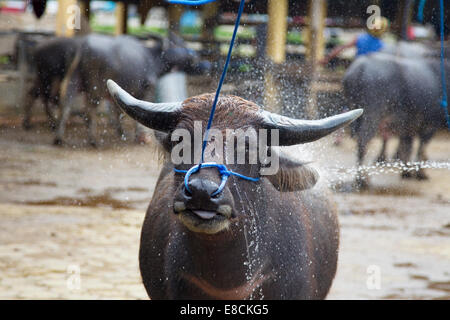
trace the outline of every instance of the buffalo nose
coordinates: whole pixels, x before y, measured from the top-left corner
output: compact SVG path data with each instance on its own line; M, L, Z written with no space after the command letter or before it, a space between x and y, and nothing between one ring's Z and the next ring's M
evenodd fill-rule
M212 196L214 192L218 190L219 186L218 184L212 181L207 179L202 179L196 178L189 181L188 186L189 190L185 190L191 197L195 197L199 200L203 199L205 200L209 200L214 196Z

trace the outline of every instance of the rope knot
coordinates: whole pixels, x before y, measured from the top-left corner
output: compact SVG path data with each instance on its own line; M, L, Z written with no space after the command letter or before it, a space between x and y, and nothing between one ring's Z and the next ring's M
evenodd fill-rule
M228 177L232 174L230 170L228 170L228 169L225 165L217 164L217 167L221 176L223 177L224 176Z

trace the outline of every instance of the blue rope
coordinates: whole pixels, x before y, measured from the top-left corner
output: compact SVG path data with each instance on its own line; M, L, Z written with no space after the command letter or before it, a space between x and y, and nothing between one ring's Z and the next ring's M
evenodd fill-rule
M426 0L420 0L418 8L417 19L418 21L422 23L424 18L424 9L426 2Z
M234 45L238 29L240 24L240 20L244 9L245 0L241 0L241 1L234 29L227 56L223 71L220 79L216 93L212 107L211 113L208 122L203 143L202 147L202 151L201 160L200 164L204 162L204 153L206 146L210 129L212 125L213 119L218 101L221 89L224 82L231 58L232 52Z
M187 170L182 170L174 169L175 172L180 173L186 173L184 181L186 190L190 192L188 184L189 184L189 177L194 173L198 171L202 168L209 168L214 167L218 169L222 179L220 186L211 196L214 196L222 192L224 188L229 176L233 175L243 179L255 182L259 181L259 178L252 178L239 174L227 169L226 165L214 163L204 163L204 153L205 151L210 129L211 128L219 97L227 72L231 58L233 49L245 3L245 0L241 0L230 45L222 74L217 89L208 121L202 146L202 150L200 163ZM168 2L174 4L181 4L195 6L212 2L217 0L165 0Z
M221 183L219 187L215 192L211 194L212 197L222 192L230 175L233 175L246 180L250 181L255 182L259 181L259 178L248 177L238 173L229 170L225 165L212 162L208 163L199 164L195 166L188 170L182 170L174 169L175 172L180 173L185 173L185 177L184 181L186 190L190 193L192 192L189 188L189 179L192 174L196 172L200 169L200 164L204 168L217 168L221 176Z
M440 57L441 71L442 94L441 106L444 110L448 128L449 128L450 131L450 118L448 112L448 104L446 80L445 68L444 51L444 4L443 0L440 0L440 29L441 51Z
M217 0L165 0L168 2L172 4L176 4L189 5L194 6L201 5L209 3L216 1Z

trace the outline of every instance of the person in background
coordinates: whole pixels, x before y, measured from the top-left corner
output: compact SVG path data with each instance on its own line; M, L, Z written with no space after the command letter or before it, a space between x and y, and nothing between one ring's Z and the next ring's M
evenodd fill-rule
M381 17L376 20L374 26L358 36L354 40L347 44L337 47L333 50L325 57L319 62L323 65L326 65L331 60L339 55L343 51L352 47L356 47L357 51L355 57L366 55L371 53L380 51L384 48L385 44L381 38L388 29L389 27L389 21L385 17Z
M372 53L381 51L386 46L381 38L389 28L389 23L388 19L384 17L375 20L375 25L371 28L367 28L367 31L357 36L354 40L347 44L339 46L332 50L327 56L318 62L323 65L327 65L331 61L337 57L340 53L349 48L356 47L357 50L355 58L363 55L367 55ZM337 146L341 144L343 136L342 135L343 131L341 130L336 133L334 144ZM388 130L384 128L380 128L384 140L388 140L389 136Z
M341 44L338 34L334 28L330 28L330 35L325 47L326 51L327 52L331 52L336 48L342 45ZM334 71L337 64L337 57L334 57L328 61L328 66Z

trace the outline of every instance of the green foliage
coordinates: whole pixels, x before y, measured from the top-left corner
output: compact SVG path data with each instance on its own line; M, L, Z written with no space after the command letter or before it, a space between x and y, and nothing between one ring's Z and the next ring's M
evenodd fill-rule
M296 30L292 30L287 33L287 42L291 44L297 44L299 45L304 43L304 41L302 37L302 33L300 31Z
M231 40L233 32L233 27L231 26L219 26L214 29L214 38L219 41L225 41ZM242 39L254 39L256 35L256 31L252 28L248 27L240 27L237 34L237 38Z
M0 55L0 64L9 64L10 62L10 57L6 55L2 55L1 57Z
M239 67L239 71L242 72L248 72L252 71L253 67L252 65L248 64L241 64Z

